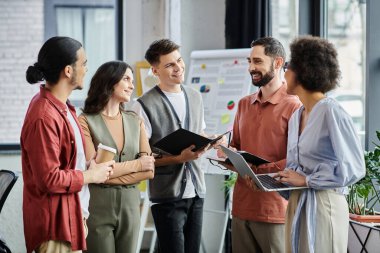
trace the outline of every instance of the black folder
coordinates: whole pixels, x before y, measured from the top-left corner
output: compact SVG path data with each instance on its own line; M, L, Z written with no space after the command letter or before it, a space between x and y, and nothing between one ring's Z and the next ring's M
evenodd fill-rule
M214 144L224 136L222 135L228 134L230 131L222 134L213 139L208 138L182 128L181 128L166 136L154 144L153 147L160 150L172 155L179 155L185 149L192 145L196 145L193 151L199 150L205 147L209 144L212 145Z

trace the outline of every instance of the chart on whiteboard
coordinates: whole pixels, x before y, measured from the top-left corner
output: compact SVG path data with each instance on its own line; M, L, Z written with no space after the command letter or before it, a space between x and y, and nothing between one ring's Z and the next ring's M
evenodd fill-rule
M204 107L206 127L205 132L208 134L214 134L223 133L229 130L232 130L234 119L236 113L239 100L251 92L251 79L248 70L248 64L247 59L251 49L227 49L225 50L212 50L192 51L189 72L186 84L191 87L199 91L202 95ZM202 167L209 173L225 174L225 172L217 167L211 165L207 159L202 158ZM209 155L214 155L212 150Z

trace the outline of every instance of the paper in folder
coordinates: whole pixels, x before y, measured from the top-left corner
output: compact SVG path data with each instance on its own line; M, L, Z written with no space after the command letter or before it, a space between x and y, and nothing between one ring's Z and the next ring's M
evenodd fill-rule
M195 145L194 151L200 150L208 145L208 144L213 145L225 135L231 131L228 131L220 135L213 139L208 138L182 128L181 128L166 136L154 144L153 147L172 155L179 155L182 151L192 145Z

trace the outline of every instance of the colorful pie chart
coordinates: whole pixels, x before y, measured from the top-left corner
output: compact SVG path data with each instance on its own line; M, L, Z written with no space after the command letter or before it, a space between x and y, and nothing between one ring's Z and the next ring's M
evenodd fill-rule
M235 102L233 101L229 101L227 105L227 107L230 111L231 110L235 107Z
M202 85L200 88L200 92L203 93L208 93L210 90L210 86L206 85Z

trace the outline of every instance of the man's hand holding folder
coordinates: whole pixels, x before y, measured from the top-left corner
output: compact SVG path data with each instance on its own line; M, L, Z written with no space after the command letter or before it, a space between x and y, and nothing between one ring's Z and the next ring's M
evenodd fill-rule
M190 161L195 160L199 158L206 152L210 145L209 143L207 146L202 149L199 149L195 151L194 152L195 146L196 145L192 145L182 151L178 158L178 161L181 163Z
M187 148L194 153L200 151L206 151L210 146L218 145L220 140L223 140L223 136L229 133L229 131L220 135L219 135L214 138L208 138L204 136L194 133L185 129L180 128L163 138L153 145L156 148L168 154L173 155L179 155L183 152L188 153Z

